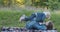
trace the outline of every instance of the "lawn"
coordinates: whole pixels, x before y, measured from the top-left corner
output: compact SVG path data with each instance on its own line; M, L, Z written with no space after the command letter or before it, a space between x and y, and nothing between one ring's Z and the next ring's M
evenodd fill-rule
M34 12L32 11L23 10L21 11L10 10L8 11L0 10L0 28L3 26L12 27L10 26L15 27L24 27L25 26L25 22L20 23L19 20L19 19L22 14L26 14L28 16L32 15L30 14ZM59 32L60 32L59 29L60 31L60 21L59 23L60 19L60 13L51 12L51 19L54 23L55 26Z

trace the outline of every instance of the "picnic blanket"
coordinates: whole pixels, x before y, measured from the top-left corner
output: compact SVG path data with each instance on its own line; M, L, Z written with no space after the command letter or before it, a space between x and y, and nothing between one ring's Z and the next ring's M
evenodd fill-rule
M28 30L25 28L13 27L2 27L1 30L1 32L57 32L57 30Z

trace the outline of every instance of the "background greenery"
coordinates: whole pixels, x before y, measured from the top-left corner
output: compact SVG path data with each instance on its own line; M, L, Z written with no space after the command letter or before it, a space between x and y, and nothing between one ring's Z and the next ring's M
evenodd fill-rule
M23 6L21 7L26 6L31 6L43 8L45 7L52 10L56 9L54 10L60 9L60 0L28 0L30 1L26 0L0 0L0 5L2 5L6 7L8 6L8 7L12 6L16 6L15 5L20 7Z

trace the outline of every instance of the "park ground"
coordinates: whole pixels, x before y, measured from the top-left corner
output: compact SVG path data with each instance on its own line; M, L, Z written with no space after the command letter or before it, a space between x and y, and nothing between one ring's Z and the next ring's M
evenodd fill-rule
M0 8L0 29L2 26L11 27L24 27L26 22L24 22L20 23L19 19L22 14L26 14L28 16L32 15L30 14L37 11L32 10L29 10L29 11L25 9L20 9L22 10L16 9L18 10L14 9L9 9L3 8L5 9ZM54 23L54 26L57 28L58 32L60 32L60 11L50 11L51 13L51 19ZM41 13L41 10L37 10L40 11Z

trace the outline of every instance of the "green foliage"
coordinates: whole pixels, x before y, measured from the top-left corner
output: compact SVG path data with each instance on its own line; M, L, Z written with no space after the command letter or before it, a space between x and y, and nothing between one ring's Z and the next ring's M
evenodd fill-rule
M37 2L33 1L34 6L46 7L48 7L48 9L55 10L60 9L60 4L59 0L39 0L39 2Z
M34 6L46 7L44 6L46 6L45 2L49 1L47 0L39 0L35 1L35 0L31 2L35 5Z
M3 0L0 0L0 5L3 5Z
M0 0L0 5L6 6L10 6L12 4L12 0Z
M19 6L24 5L28 6L31 5L37 7L37 6L40 7L47 7L52 10L56 9L60 9L60 0L28 0L30 1L26 0L5 0L6 1L7 1L5 4L4 0L1 0L0 1L0 5L8 6L12 5L16 5L15 4Z
M59 9L60 6L58 5L60 5L58 1L59 0L48 0L48 2L46 2L46 4L48 7L48 8L52 10Z

